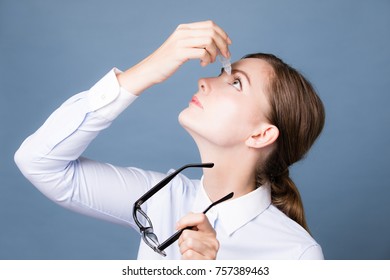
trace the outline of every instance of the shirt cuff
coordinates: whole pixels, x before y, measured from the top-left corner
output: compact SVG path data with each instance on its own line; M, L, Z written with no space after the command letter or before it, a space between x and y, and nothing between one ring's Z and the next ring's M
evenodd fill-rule
M90 110L95 112L106 119L112 121L133 102L137 97L137 96L129 92L119 85L116 74L122 72L116 68L114 68L109 72L90 89L88 93L88 101Z

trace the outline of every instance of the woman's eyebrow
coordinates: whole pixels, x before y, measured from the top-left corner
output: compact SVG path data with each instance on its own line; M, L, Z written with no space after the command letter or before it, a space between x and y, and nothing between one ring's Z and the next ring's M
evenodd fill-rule
M245 71L235 68L236 69L232 69L232 73L238 72L239 73L243 75L247 80L250 86L251 84L251 82L249 76Z
M239 73L243 75L247 80L250 86L251 84L251 82L249 76L245 71L235 68L236 69L232 69L232 73L238 72ZM223 74L224 73L224 69L222 66L219 76Z

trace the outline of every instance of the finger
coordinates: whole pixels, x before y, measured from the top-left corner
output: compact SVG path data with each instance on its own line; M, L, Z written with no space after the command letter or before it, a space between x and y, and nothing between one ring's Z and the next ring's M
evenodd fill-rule
M192 250L189 250L182 254L182 260L209 260L212 258L208 258L208 257L201 254L197 252Z
M220 34L221 37L228 41L228 45L229 44L233 43L225 31L219 26L214 22L212 20L208 20L206 21L196 22L184 24L180 24L177 29L213 29Z
M177 29L200 29L209 28L216 24L211 20L207 20L205 21L194 22L188 23L180 24Z
M178 242L181 254L182 254L188 250L193 250L200 253L204 255L208 255L209 257L213 257L219 249L219 242L217 241L215 232L207 233L202 232L193 230L184 230Z
M194 38L202 38L202 43L209 47L213 47L216 51L215 53L216 55L218 48L224 56L229 57L230 55L228 46L229 44L226 36L225 35L221 35L217 30L213 29L198 29L194 30L191 30L191 32L190 36Z
M204 29L200 30L191 30L190 34L178 34L182 38L179 42L178 46L182 48L185 47L190 48L188 47L199 48L205 48L209 52L211 59L210 61L213 62L215 61L219 51L225 55L226 57L230 56L228 48L227 42L212 30L207 30Z
M177 229L180 229L188 227L197 227L199 231L200 230L205 231L212 231L214 230L209 222L207 217L205 214L201 213L189 213L180 219L177 223Z
M218 54L218 49L217 45L214 40L214 39L208 36L202 36L204 37L197 36L199 37L192 37L182 41L181 43L184 47L191 48L191 47L196 48L202 48L207 50L211 59L210 61L213 62L215 61L216 57Z
M208 65L211 61L212 60L207 50L203 48L189 48L187 49L182 50L181 54L182 58L181 59L182 61L186 61L190 59L200 59L202 67Z
M191 239L194 238L195 235L193 235L197 230L197 228L196 227L192 227L194 228L184 230L180 236L178 240L178 244L180 248L181 247L187 239ZM189 241L190 243L193 241ZM188 245L187 246L188 248Z
M179 25L178 30L191 30L191 34L196 34L198 32L208 32L208 35L213 37L216 42L218 48L225 57L229 57L230 55L229 50L228 52L228 47L232 42L230 38L224 30L212 21L205 21L203 22L198 22L187 24L185 24Z
M203 233L189 230L186 230L187 232L185 236L181 238L179 248L181 255L186 255L187 252L195 252L203 258L210 259L215 259L219 248L219 243L215 236L211 236Z
M207 51L207 53L202 52L198 52L196 53L200 56L198 58L208 63L213 62L216 60L216 56L218 55L218 51L217 47L212 38L208 37L198 37L194 38L189 38L181 41L180 44L180 48L188 48L203 49Z

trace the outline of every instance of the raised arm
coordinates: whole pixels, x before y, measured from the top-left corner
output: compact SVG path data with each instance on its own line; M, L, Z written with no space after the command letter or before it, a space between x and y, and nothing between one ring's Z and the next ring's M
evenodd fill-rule
M127 225L132 224L132 220L130 208L133 201L146 191L151 186L163 176L158 173L145 171L134 168L122 168L86 159L81 156L92 140L103 130L110 126L113 120L124 110L146 89L154 84L162 82L172 75L181 65L190 59L200 59L203 66L214 61L219 50L228 57L228 47L230 40L223 30L212 22L208 21L196 23L180 25L161 47L148 57L133 67L124 72L112 70L89 90L73 96L57 109L37 131L25 140L15 155L15 160L18 166L27 179L49 198L65 207L81 213Z

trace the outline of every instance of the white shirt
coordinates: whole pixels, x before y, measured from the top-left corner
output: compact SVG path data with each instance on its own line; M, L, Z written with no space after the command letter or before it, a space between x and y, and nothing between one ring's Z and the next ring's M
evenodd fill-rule
M15 155L15 161L24 175L46 196L62 206L77 212L133 228L139 231L132 217L132 208L134 201L161 180L166 174L130 167L126 168L94 161L80 156L100 131L107 128L115 118L135 100L136 96L128 92L119 85L115 74L117 70L113 69L89 90L73 96L57 109L37 131L25 140ZM270 187L261 186L249 194L221 203L210 210L207 215L211 224L216 231L220 247L217 259L323 259L322 249L316 242L302 227L271 204ZM175 232L175 223L188 212L202 212L211 202L203 188L202 180L191 180L180 173L171 182L142 205L142 209L146 212L152 221L155 232L161 243ZM137 255L139 259L163 259L142 241ZM167 259L177 259L181 257L177 242L166 249Z

